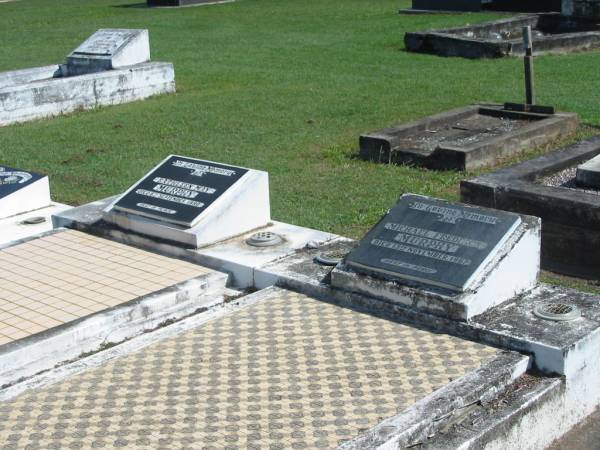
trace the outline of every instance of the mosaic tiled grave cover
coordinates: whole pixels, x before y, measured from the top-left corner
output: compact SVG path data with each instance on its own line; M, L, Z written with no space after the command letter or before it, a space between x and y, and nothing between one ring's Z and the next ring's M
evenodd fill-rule
M481 366L497 356L499 350L443 334L432 333L315 300L300 294L273 288L267 297L249 306L184 333L49 386L27 392L10 401L0 403L0 447L40 449L67 448L116 448L139 449L167 448L248 449L330 449L406 408L448 383Z
M0 345L5 344L126 302L209 272L210 271L194 264L162 256L73 230L66 230L0 250Z
M458 291L466 289L480 273L484 266L495 254L521 222L520 217L516 214L453 203L416 195L406 194L361 241L358 247L349 254L345 261L351 267L389 275L402 279L413 280Z
M121 197L114 206L115 209L187 227L191 227L199 221L201 215L224 193L242 178L248 171L247 169L206 161L171 155L157 166L148 174Z

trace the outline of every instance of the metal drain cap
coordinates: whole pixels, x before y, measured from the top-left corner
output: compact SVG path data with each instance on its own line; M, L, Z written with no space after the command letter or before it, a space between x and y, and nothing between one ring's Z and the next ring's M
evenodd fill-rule
M249 237L246 241L247 244L256 247L268 247L277 245L283 242L283 239L278 234L266 231L268 232L260 232L256 233Z
M46 218L43 216L35 216L33 217L27 218L20 222L23 225L31 225L40 224L46 222Z
M335 266L341 262L345 255L345 252L334 251L329 252L321 252L315 257L315 261L323 265L328 266Z
M545 304L539 305L534 308L533 313L538 317L546 320L557 321L568 321L576 319L581 316L581 311L576 306L565 303L547 303Z

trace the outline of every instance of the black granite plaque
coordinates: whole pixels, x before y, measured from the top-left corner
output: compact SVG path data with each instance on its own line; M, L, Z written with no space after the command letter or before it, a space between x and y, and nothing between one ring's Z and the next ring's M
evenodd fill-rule
M45 177L45 175L33 172L29 172L0 165L0 198L5 197L39 180Z
M349 254L344 262L357 270L365 269L369 272L386 274L396 278L416 281L435 286L461 291L467 288L515 229L522 220L517 214L452 203L416 195L404 195L395 206L361 241L358 247Z
M247 169L179 156L171 155L148 174L121 197L114 206L114 209L188 227L192 227L199 219L201 214L222 195L247 173Z

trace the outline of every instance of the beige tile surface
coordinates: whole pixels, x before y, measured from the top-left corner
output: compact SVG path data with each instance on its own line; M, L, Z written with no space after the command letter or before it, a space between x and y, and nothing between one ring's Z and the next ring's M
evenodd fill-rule
M0 449L106 448L149 449L309 449L332 448L408 407L449 382L477 368L498 354L495 349L442 334L436 334L321 302L289 291L275 290L271 297L197 328L52 385L28 392L8 402L0 403Z
M67 230L1 250L0 252L0 345L22 338L131 300L189 279L208 273L209 270L193 264L165 257L73 230Z

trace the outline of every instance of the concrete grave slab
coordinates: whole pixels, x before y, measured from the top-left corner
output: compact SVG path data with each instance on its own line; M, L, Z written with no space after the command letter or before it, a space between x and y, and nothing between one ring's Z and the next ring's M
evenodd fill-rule
M63 212L71 208L71 206L52 202L47 206L42 208L12 216L4 219L0 219L0 249L4 246L12 244L17 241L21 240L53 230L52 215Z
M151 61L150 60L149 30L139 29L100 29L85 41L67 57L64 75L73 76L121 68Z
M222 301L222 293L227 279L226 275L186 262L168 258L73 230L59 230L40 237L0 249L0 262L3 269L0 274L0 386L12 383L21 378L49 368L60 362L78 357L82 353L96 350L106 343L119 342L157 326L164 321L180 318L212 303Z
M583 187L588 187L596 189L600 189L600 156L596 156L583 164L577 167L576 176L576 185Z
M585 278L597 279L600 275L600 200L599 191L578 188L575 182L576 167L600 154L600 137L595 137L537 158L485 175L461 182L461 201L482 206L536 216L542 218L542 236L541 267L558 273Z
M444 29L437 29L419 32L409 32L405 34L404 42L407 50L412 52L429 53L438 55L471 58L495 58L509 56L521 56L525 54L522 37L522 27L531 26L533 33L533 55L560 54L588 50L600 47L600 26L593 21L564 16L557 13L547 13L545 14L525 15L467 26Z
M0 219L4 219L19 214L49 206L51 203L50 194L49 181L47 176L35 172L31 172L0 165Z
M86 408L71 408L71 418L53 442L68 447L83 442L92 446L108 441L153 448L166 441L177 446L196 444L212 443L220 447L232 442L242 446L332 448L361 434L388 417L409 436L419 435L444 424L442 417L457 407L482 398L493 398L525 370L528 358L518 354L501 352L494 348L347 309L286 290L270 288L243 298L241 307L187 331L53 383L3 400L0 404L1 439L10 434L14 445L27 446L35 435L43 446L54 431L42 424L61 413L62 400L66 395L77 404L85 398ZM80 437L75 425L84 419L84 413L92 422L101 417L126 417L119 427L103 427L103 434ZM189 389L160 389L164 383L186 385ZM24 418L15 413L32 406L33 411ZM156 365L161 367L161 381L156 378ZM16 420L20 422L18 433L11 431ZM136 403L120 402L134 395ZM146 428L155 432L138 432Z
M406 164L413 164L439 170L468 170L496 164L504 158L549 142L559 137L566 136L574 132L578 123L578 115L570 113L545 114L505 110L501 105L474 105L468 107L451 110L413 122L398 125L359 136L360 154L362 158L383 163Z
M539 267L540 227L539 219L532 217L499 217L490 209L463 210L460 205L408 194L402 197L398 203L361 242L331 273L331 282L334 287L398 303L438 315L458 320L468 320L490 308L533 288L538 283ZM495 233L490 229L496 229L498 240L478 241L477 236L489 235L491 239ZM400 213L406 206L420 210L411 214ZM481 228L472 238L467 232L472 227ZM373 253L375 261L369 266L368 252ZM381 245L385 248L384 253L378 250Z
M200 248L266 226L270 220L268 174L265 172L174 155L169 155L137 183L104 210L103 219L123 229L193 248Z
M0 110L0 126L64 114L79 110L120 104L143 99L156 95L175 92L175 80L174 69L172 63L149 62L148 35L146 30L131 30L128 38L126 30L113 30L115 35L123 39L108 39L101 42L89 41L69 56L67 65L55 65L0 73L0 96L3 100ZM101 36L108 37L110 30L100 30Z
M103 220L103 212L109 204L113 203L117 197L110 197L105 199L80 206L53 216L54 226L76 229L112 239L127 244L133 245L166 255L186 260L230 274L230 284L240 288L254 287L259 289L268 286L255 279L255 271L261 266L294 253L310 244L327 242L337 237L333 234L273 221L265 227L251 231L240 236L198 249L185 248L178 244L126 231ZM282 238L277 245L270 247L253 247L245 241L257 232L274 233Z

